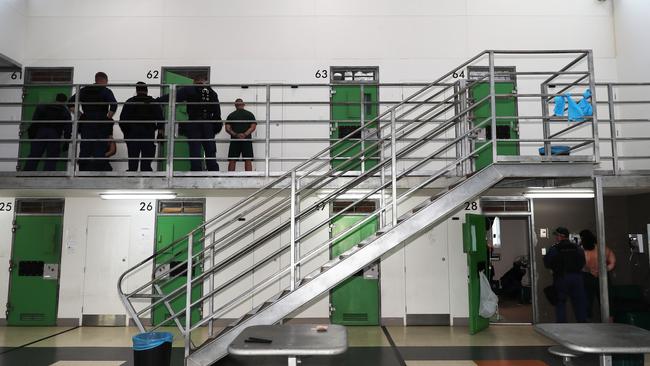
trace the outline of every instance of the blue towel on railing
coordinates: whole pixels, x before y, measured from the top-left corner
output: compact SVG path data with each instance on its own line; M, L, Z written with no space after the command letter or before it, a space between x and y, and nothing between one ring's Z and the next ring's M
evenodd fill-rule
M554 99L555 104L554 115L559 117L564 116L565 106L567 104L568 118L569 121L581 122L584 121L585 117L593 115L593 108L589 100L591 99L591 93L590 89L586 89L582 96L584 97L578 102L572 99L571 94L568 93L563 96L556 96Z

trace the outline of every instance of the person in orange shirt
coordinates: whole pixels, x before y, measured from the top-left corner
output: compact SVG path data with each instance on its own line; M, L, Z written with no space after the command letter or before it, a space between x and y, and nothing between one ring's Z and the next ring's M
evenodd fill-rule
M583 271L584 281L587 298L587 315L590 320L592 317L592 309L596 298L599 298L599 278L598 280L599 269L597 243L597 237L590 231L585 229L580 232L580 242L584 250L586 263ZM607 271L610 272L615 268L616 262L616 258L614 254L610 249L606 247L606 255Z

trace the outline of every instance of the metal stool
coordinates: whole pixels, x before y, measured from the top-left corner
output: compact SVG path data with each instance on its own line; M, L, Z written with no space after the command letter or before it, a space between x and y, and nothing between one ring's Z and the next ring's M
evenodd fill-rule
M582 354L581 352L574 351L562 346L557 345L555 346L549 347L548 351L552 354L558 356L562 358L563 365L568 366L573 366L572 358L580 357Z

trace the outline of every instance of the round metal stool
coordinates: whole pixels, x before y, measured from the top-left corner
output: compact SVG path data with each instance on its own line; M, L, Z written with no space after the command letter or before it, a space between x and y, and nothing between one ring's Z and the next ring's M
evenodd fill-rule
M562 357L563 365L568 366L572 366L573 364L572 359L580 356L583 354L580 352L571 350L567 348L562 346L557 345L549 348L548 350L551 354Z

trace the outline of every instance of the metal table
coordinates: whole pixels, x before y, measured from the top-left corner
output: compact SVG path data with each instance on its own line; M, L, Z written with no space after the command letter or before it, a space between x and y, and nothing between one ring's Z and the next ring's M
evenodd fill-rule
M572 350L586 353L599 354L601 366L611 366L611 354L620 353L628 353L637 354L650 353L650 331L645 330L631 325L615 323L568 323L564 324L538 324L534 326L535 330L541 334Z
M273 325L251 326L242 331L229 346L228 350L232 355L249 356L288 356L288 366L296 366L298 356L337 355L347 351L347 332L345 326L335 325L328 325L327 331L317 333L315 325L302 325ZM251 337L271 340L271 343L249 343L244 341Z

